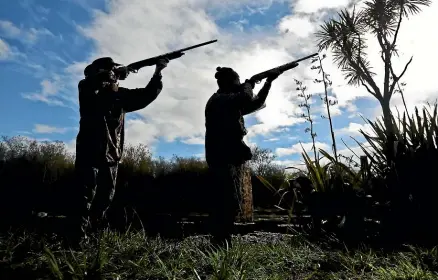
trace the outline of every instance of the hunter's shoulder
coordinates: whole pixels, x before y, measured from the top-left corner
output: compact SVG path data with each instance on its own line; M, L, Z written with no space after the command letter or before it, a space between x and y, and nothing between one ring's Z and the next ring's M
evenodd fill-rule
M87 89L92 87L95 83L89 79L85 79L87 78L80 80L78 83L78 88L81 90L87 90Z
M211 103L220 98L219 94L216 92L214 93L208 98L207 103L207 104Z
M86 85L87 84L87 80L85 79L83 79L78 82L78 87L80 88Z

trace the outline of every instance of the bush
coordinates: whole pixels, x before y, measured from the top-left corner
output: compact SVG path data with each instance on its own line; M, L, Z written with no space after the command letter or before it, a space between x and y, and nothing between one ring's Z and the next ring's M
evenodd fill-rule
M404 240L425 241L437 240L438 229L434 226L433 222L438 216L438 206L435 200L438 196L435 173L438 168L438 124L437 103L432 106L424 107L421 113L415 107L415 113L410 117L404 113L402 117L392 117L394 133L392 137L396 140L392 151L387 151L388 132L380 120L374 122L370 121L374 135L370 135L362 131L370 147L370 148L361 147L371 160L372 177L368 179L381 183L374 185L374 192L384 200L379 203L389 205L385 221L389 236L394 235ZM388 165L390 155L394 160Z
M74 168L74 156L68 153L65 145L61 142L39 142L22 137L3 137L0 143L0 216L3 225L19 225L29 222L32 217L31 213L44 212L55 215L70 215L77 210L79 195L78 187L75 183ZM206 162L198 158L184 158L175 156L169 160L158 158L154 159L146 145L131 146L127 145L124 152L124 157L119 168L116 194L113 202L111 216L119 223L124 223L127 215L131 219L135 219L135 213L129 209L135 209L138 215L145 217L159 213L171 214L177 218L181 218L192 213L205 213L209 211L210 200L215 198L209 197L211 185L208 176L208 168ZM256 208L272 208L278 200L274 192L266 189L256 178L257 172L263 172L267 179L275 185L284 181L285 172L278 166L270 166L268 161L259 157L256 165L249 165L253 171L253 195Z

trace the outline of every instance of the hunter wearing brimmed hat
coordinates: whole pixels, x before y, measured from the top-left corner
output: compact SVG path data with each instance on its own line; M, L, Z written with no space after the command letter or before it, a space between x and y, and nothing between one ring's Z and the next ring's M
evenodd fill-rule
M271 87L271 83L282 73L274 70L269 76L257 96L253 95L254 82L248 79L241 85L239 76L232 68L222 67L217 67L215 76L219 87L218 91L211 96L206 105L205 112L205 123L206 127L205 144L206 159L212 178L213 205L210 217L212 234L217 244L223 244L226 240L230 245L233 226L242 198L240 198L245 169L245 162L252 159L251 149L244 143L243 138L247 133L244 122L243 116L259 110L264 104Z
M84 192L82 196L83 200L82 208L77 219L81 224L80 228L84 231L90 226L96 227L105 217L106 212L114 196L116 184L118 165L123 153L125 114L142 109L155 100L163 88L161 72L167 65L168 59L159 59L154 73L148 84L143 88L129 89L118 86L118 81L127 78L128 71L126 67L117 67L121 64L115 63L111 57L103 57L96 60L85 68L84 72L85 78L79 82L78 87L79 92L80 124L79 132L76 139L76 155L75 168Z

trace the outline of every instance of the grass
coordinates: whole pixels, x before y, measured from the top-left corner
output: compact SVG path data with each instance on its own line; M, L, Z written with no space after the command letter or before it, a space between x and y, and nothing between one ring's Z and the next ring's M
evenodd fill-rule
M99 240L92 238L89 244L83 244L80 250L67 249L54 237L43 240L33 235L21 233L2 237L0 244L0 279L275 279L431 279L438 279L438 257L437 250L424 250L409 247L403 252L384 253L365 249L357 251L337 250L327 245L309 243L301 236L259 233L233 237L233 247L220 249L212 247L207 236L194 236L181 240L166 240L159 238L150 238L139 232L119 233L104 231Z

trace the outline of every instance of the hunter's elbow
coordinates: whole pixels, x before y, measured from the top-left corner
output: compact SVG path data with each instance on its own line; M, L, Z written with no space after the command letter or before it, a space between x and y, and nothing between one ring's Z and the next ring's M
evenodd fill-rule
M151 96L150 97L145 103L145 107L146 106L153 102L158 98L158 94L155 94Z
M144 101L143 103L145 107L156 100L161 92L161 90L157 90L155 91L149 92L144 95Z
M153 92L153 94L151 94L152 101L156 100L162 91L162 88L160 88Z

